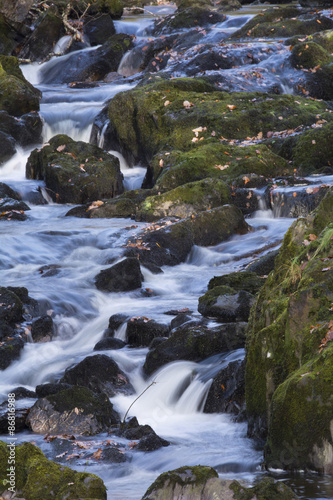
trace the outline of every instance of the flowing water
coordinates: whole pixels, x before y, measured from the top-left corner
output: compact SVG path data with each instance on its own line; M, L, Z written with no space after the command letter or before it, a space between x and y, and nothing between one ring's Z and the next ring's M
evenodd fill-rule
M112 314L125 313L129 316L145 316L167 324L171 317L164 312L181 308L197 311L198 297L204 293L210 277L243 269L254 259L279 246L293 219L275 217L265 207L248 221L254 230L250 233L209 248L194 247L186 262L175 267L163 267L164 274L155 275L143 267L144 282L142 288L154 290L154 296L147 297L139 291L124 293L102 293L94 287L94 276L122 254L122 244L147 224L124 219L83 219L64 216L70 207L50 203L31 207L26 221L0 221L0 265L2 286L27 286L30 296L40 301L45 313L52 314L57 332L52 342L40 344L29 342L25 345L21 358L1 373L0 392L3 401L14 387L23 386L34 391L37 384L59 380L66 368L92 354L94 345L100 340ZM260 468L262 453L246 435L246 422L236 423L227 414L204 414L202 410L213 375L230 361L244 358L243 350L213 357L201 363L178 361L165 366L148 381L144 379L141 369L148 349L125 349L107 352L128 376L136 391L134 396L119 395L111 400L122 416L141 392L153 382L152 386L133 405L128 415L136 415L140 424L150 424L158 435L170 441L173 445L148 453L133 451L129 462L118 464L72 461L66 464L78 469L98 474L108 486L108 499L140 499L148 487L160 473L184 465L206 464L215 467L223 478L236 478L250 484L263 473ZM44 92L40 111L44 121L44 142L57 133L66 133L76 140L89 141L92 123L105 101L119 92L134 87L134 82L103 84L91 89L74 89L64 85L47 83L56 63L59 69L64 56L40 65L23 66L25 76ZM20 149L12 159L0 169L0 179L21 193L24 199L31 191L43 188L43 182L25 180L25 163L30 151ZM295 477L276 472L278 478L289 481L304 498L328 498L333 496L331 481L324 479ZM140 187L145 171L141 166L129 168L120 157L127 190ZM51 445L35 434L24 432L17 436L19 440L30 440L40 446L48 457L54 459L55 454ZM138 34L143 23L126 21L117 22L117 29ZM116 333L117 338L126 339L126 327L122 326ZM240 24L230 17L226 26L228 30ZM107 438L106 434L92 438L97 444ZM116 437L118 443L128 444L127 440ZM19 405L31 404L31 400L22 400ZM318 184L328 183L327 179L319 178Z

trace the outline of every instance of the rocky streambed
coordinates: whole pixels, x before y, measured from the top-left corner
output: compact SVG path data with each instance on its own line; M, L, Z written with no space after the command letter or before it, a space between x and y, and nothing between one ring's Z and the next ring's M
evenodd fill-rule
M9 499L14 489L24 498L107 498L112 499L167 498L225 498L332 498L332 490L332 290L331 279L332 207L332 10L330 5L243 5L233 2L146 6L144 13L127 16L119 2L58 2L39 4L27 1L13 10L1 4L0 110L0 307L1 479L15 450L15 470L1 486ZM15 427L8 427L15 409Z

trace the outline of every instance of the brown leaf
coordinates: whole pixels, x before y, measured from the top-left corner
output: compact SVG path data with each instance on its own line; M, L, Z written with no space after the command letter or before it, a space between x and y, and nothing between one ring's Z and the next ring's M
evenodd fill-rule
M326 272L331 270L331 269L330 265L329 267L325 268L322 269L322 272Z
M315 241L317 238L318 237L314 234L310 234L309 236L309 240L311 241Z
M61 145L59 146L55 149L59 152L63 151L66 147L66 145Z
M100 459L102 455L102 449L100 448L95 452L93 453L92 458L96 459Z

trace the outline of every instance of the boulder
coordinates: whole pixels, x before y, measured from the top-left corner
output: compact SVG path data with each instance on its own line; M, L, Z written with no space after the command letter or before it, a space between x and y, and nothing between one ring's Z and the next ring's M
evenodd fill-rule
M84 472L78 472L64 466L48 460L38 447L28 442L15 446L15 488L20 491L24 498L32 500L39 500L42 498L74 498L104 500L107 498L106 489L102 480L95 475ZM0 471L1 477L7 478L7 468L11 450L8 446L8 442L0 442ZM0 492L4 498L11 494L1 480L0 488Z
M127 323L127 329L126 333L127 339L128 344L134 347L145 347L150 345L154 338L159 337L163 337L168 336L169 332L169 325L161 324L153 320L147 318L137 317L130 319Z
M31 335L34 342L46 342L51 341L54 334L54 325L51 316L45 315L33 321L31 325Z
M213 25L214 24L219 23L225 20L226 16L215 11L196 6L192 6L191 8L179 9L173 14L168 15L159 20L155 21L154 27L151 31L154 36L159 35L173 31L192 28L192 27Z
M308 41L304 42L298 42L292 49L290 59L291 65L295 68L303 68L307 69L314 68L318 65L320 66L328 62L330 58L330 54L325 49L315 42Z
M88 39L91 46L100 45L107 41L107 39L116 34L114 23L110 14L105 13L103 14L98 14L94 16L85 16L84 21L83 28L84 34Z
M0 287L0 321L5 322L11 325L11 324L22 321L23 308L23 304L21 300L17 294L13 291L8 288Z
M35 149L29 157L26 167L26 174L28 179L44 180L49 193L53 200L60 203L82 203L91 202L105 198L111 198L123 192L122 177L119 165L119 160L96 146L80 141L76 142L65 135L56 135L41 150Z
M72 386L71 384L61 383L44 383L46 384L37 385L35 391L36 389L36 394L38 398L44 398L47 396L59 393L60 392L71 388Z
M148 353L143 367L145 374L150 375L161 367L170 362L179 360L200 361L218 353L227 352L236 348L244 347L247 323L228 323L211 328L204 326L190 326L184 325L173 332L168 339L153 348Z
M251 262L247 267L247 271L255 273L260 276L267 276L274 268L276 258L278 254L278 250L274 250L266 254Z
M104 350L111 350L120 349L126 346L126 343L118 338L108 337L109 338L104 338L95 344L93 351Z
M225 322L248 321L250 311L255 299L252 294L243 290L237 292L229 287L225 286L216 286L208 291L202 296L199 299L198 311L205 317L217 319L218 321Z
M7 19L16 23L20 23L24 21L28 13L34 2L34 0L12 0L10 3L6 0L0 0L0 11Z
M155 434L150 434L142 438L138 444L135 449L139 451L148 452L154 451L163 447L169 446L170 444L169 442L161 438L154 433Z
M66 434L77 434L89 436L107 431L111 426L119 423L119 416L113 409L108 397L103 393L98 394L94 393L86 387L76 386L38 400L30 410L26 422L32 431L37 433Z
M140 264L138 260L130 257L121 261L110 268L101 271L95 278L95 284L98 289L102 291L113 292L131 291L140 288L143 280L143 278L140 267Z
M42 142L42 137L41 139L43 125L42 121L37 111L33 111L22 115L19 120L2 109L0 112L0 128L1 136L5 142L12 144L18 144L23 147L36 144ZM4 162L3 154L1 153L1 158ZM4 145L1 146L1 151L3 151Z
M209 282L208 287L208 291L218 286L228 286L232 288L236 291L245 291L255 295L265 283L265 278L260 277L254 272L248 271L243 271L235 272L220 276L214 276Z
M60 383L65 383L84 386L97 393L106 393L109 397L113 397L117 393L133 393L133 389L126 376L119 368L116 362L106 355L102 354L98 354L86 357L86 358L73 367L66 368L64 376L60 379Z

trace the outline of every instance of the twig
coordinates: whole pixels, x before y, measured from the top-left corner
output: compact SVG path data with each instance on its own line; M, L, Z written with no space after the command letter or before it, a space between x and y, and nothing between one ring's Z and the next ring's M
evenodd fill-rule
M153 385L157 384L156 383L154 380L150 385L146 387L142 393L134 400L128 408L124 416L123 420L121 424L121 428L122 427L124 426L127 415L131 408L138 399Z

